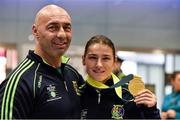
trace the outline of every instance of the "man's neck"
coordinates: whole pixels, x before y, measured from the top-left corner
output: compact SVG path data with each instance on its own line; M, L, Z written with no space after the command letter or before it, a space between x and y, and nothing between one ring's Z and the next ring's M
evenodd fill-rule
M46 54L40 54L39 52L35 51L34 53L38 55L42 58L45 63L55 68L62 66L61 65L61 56L57 57L50 56Z

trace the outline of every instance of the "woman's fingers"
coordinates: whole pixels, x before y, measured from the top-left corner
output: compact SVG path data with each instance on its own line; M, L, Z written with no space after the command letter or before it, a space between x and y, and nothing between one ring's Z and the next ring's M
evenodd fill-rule
M156 97L150 90L146 89L138 93L137 97L136 95L134 102L135 100L136 104L143 104L147 106L147 107L151 107L155 105L157 101L156 98Z

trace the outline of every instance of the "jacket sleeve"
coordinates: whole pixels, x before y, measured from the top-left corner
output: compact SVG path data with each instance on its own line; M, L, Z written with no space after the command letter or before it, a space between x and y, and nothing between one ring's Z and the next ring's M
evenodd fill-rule
M160 112L158 108L157 109L156 105L152 107L149 108L143 105L142 104L141 109L142 113L144 118L147 119L160 119L161 117L160 116Z
M169 102L171 98L170 95L167 95L166 97L165 95L162 106L162 111L165 112L169 109Z
M21 78L11 77L11 78L4 81L0 86L0 107L1 113L0 115L1 119L17 119L28 118L29 115L33 105L32 100L32 96L30 93L31 89L28 87L28 83L27 83ZM15 79L10 79L13 78Z
M174 118L179 119L180 119L180 112L177 112L176 110L176 117Z

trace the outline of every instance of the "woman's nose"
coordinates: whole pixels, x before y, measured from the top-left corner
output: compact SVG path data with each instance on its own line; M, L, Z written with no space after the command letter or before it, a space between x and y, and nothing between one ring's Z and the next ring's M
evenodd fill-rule
M102 62L101 59L98 59L96 66L101 67L102 66Z

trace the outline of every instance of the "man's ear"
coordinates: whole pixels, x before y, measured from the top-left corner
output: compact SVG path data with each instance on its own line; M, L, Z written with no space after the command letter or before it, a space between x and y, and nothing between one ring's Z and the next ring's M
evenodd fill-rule
M83 54L82 59L82 64L85 65L85 58Z
M34 23L32 27L32 32L35 38L38 39L39 37L36 25Z

